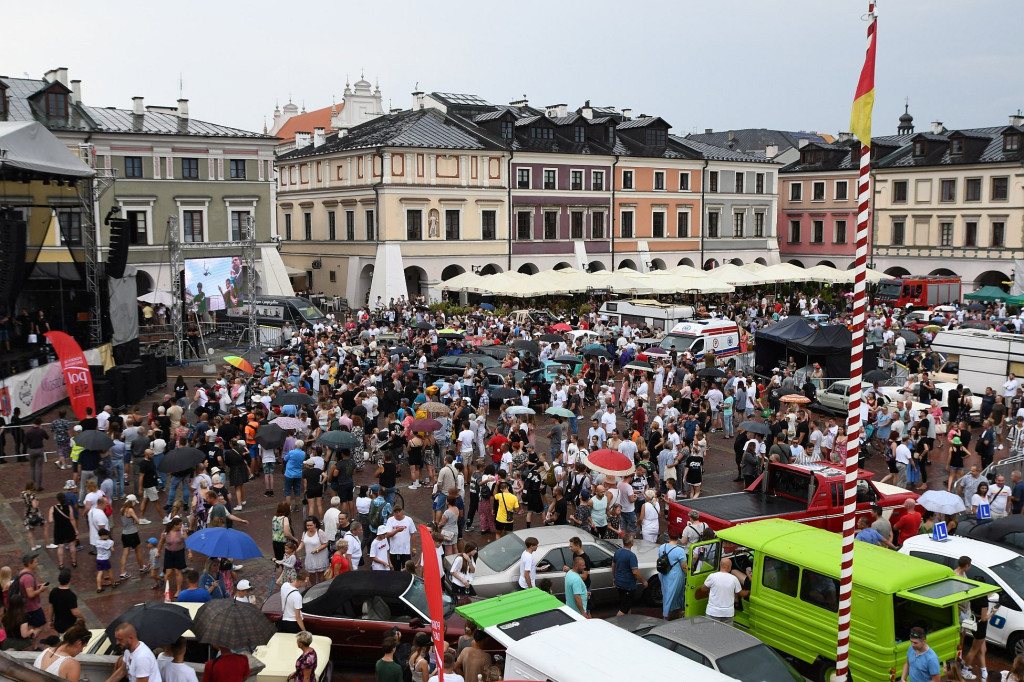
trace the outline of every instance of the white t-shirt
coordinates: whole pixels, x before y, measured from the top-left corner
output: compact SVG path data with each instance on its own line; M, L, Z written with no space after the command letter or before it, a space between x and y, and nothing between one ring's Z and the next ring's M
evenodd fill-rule
M387 533L400 528L399 532L389 538L390 553L405 555L411 554L411 534L416 525L408 515L400 521L393 515L386 521L385 528Z
M161 676L163 682L198 682L197 676L194 670L184 663L174 663L173 658L161 653L158 657L158 666Z
M741 591L742 587L738 579L732 574L719 571L714 573L707 577L704 584L710 590L705 615L719 617L734 617L734 597Z
M160 671L155 657L152 651L145 643L140 641L138 645L134 651L125 651L123 657L127 668L129 681L134 682L141 677L148 677L150 682L162 682Z
M362 557L362 550L360 541L350 532L346 532L344 538L348 543L348 552L347 554L350 559L350 563L352 570L356 570Z
M302 599L300 591L289 583L285 583L281 586L282 620L287 621L295 622L295 608L301 608Z
M464 677L453 672L445 672L444 676L445 682L465 682ZM440 679L438 675L434 675L429 678L428 682L436 682Z
M520 561L520 574L518 583L521 588L526 589L529 587L536 587L536 562L532 552L523 550ZM529 572L530 580L529 586L524 576Z
M472 453L474 440L474 435L472 431L468 429L465 429L460 432L458 436L458 440L460 444L460 451L463 453Z
M94 507L89 511L88 518L90 544L95 545L99 540L98 530L104 527L109 528L109 520L104 511L98 507Z
M990 488L988 495L991 512L1002 514L1007 512L1007 502L1011 494L1011 488L1005 485L1000 488L994 485Z
M388 539L380 538L374 540L371 544L369 549L371 560L372 570L390 570L388 551ZM376 561L372 561L374 558L385 563L381 564Z
M333 540L336 536L338 528L338 520L341 513L339 509L333 507L324 512L323 523L323 529L328 539Z

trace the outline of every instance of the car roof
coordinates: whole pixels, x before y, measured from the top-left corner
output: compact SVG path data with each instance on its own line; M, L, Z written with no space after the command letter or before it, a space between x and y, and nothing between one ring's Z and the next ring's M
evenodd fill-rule
M678 619L652 628L645 636L654 634L679 643L705 654L710 658L717 659L759 645L760 641L751 635L733 627L703 616Z
M516 530L512 533L525 542L526 537L535 537L541 545L556 544L564 544L568 546L569 540L574 537L579 537L584 543L595 540L593 535L576 527L567 526L548 526Z
M933 541L930 536L921 534L914 536L903 543L903 547L928 551L951 557L970 556L973 562L987 566L997 565L1021 556L1020 552L1015 551L1000 545L982 541L967 537L955 535L949 536L947 541Z

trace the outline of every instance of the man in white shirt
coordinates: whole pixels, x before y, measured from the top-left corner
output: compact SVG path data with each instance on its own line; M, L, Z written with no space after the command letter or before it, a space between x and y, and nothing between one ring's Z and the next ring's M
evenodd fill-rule
M356 521L352 521L344 536L344 540L348 542L348 550L347 554L350 560L351 570L358 570L359 565L362 558L362 525Z
M599 449L602 448L607 437L605 430L600 426L600 422L596 419L592 419L592 424L589 430L586 444L584 444L586 449L589 449L589 445L592 439L596 436Z
M97 430L104 433L108 428L109 424L109 420L112 414L112 406L106 405L101 412L96 415L97 423Z
M525 539L526 548L522 553L519 564L519 576L518 583L521 589L528 589L536 586L536 575L537 569L534 555L539 543L537 539L531 536Z
M907 488L907 471L912 457L908 442L910 438L910 434L902 434L900 445L896 447L895 456L897 471L897 486Z
M606 410L601 416L601 424L605 431L607 436L610 436L616 428L616 417L614 407L609 404L606 409Z
M324 514L323 519L323 529L325 534L329 541L333 543L337 534L339 522L339 518L341 514L340 507L341 501L339 496L333 496L330 501L331 505Z
M115 639L118 645L123 648L125 654L116 662L114 673L110 679L121 679L126 676L132 682L139 680L145 680L149 682L161 682L161 676L156 658L149 646L139 640L134 626L129 623L123 623L115 629Z
M708 600L705 614L710 618L732 626L735 610L735 595L743 596L749 594L749 590L743 590L740 581L732 572L732 563L730 558L723 558L720 563L719 571L708 576L705 581L704 587L708 592Z
M630 458L631 461L635 462L638 451L638 446L631 440L627 439L620 442L617 449L621 453Z
M460 455L464 463L467 467L472 462L475 438L475 435L468 422L463 422L463 427L457 437L460 449Z
M393 509L393 513L388 519L384 526L385 536L389 541L389 551L392 567L396 570L402 570L406 562L410 560L412 552L411 545L412 533L415 529L415 524L411 518L405 515L402 504L396 504Z
M109 529L109 520L105 512L106 507L109 503L104 495L97 499L95 506L89 510L88 515L89 541L94 547L99 540L99 529Z
M1005 484L1005 476L1001 474L996 477L996 481L989 490L988 495L991 515L993 519L1006 517L1008 514L1008 503L1012 493L1011 488Z
M1007 381L1003 385L1005 401L1008 405L1014 396L1016 396L1016 391L1021 386L1014 373L1010 373Z
M283 584L280 591L280 596L282 607L282 616L277 625L278 632L297 633L305 629L301 613L302 601L301 591L308 583L308 573L304 570L299 570L292 582Z

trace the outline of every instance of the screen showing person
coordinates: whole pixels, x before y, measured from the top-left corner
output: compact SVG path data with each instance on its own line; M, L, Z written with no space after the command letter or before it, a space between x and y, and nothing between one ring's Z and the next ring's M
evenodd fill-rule
M185 259L185 293L186 305L189 313L204 315L212 311L241 307L243 303L242 298L242 264L239 256L230 257Z

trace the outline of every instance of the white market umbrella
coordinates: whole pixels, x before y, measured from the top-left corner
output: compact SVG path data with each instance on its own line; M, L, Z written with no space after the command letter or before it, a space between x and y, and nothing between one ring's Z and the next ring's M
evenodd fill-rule
M966 507L963 499L956 494L940 490L929 490L918 497L916 501L919 505L932 512L944 514L955 514L965 511Z

